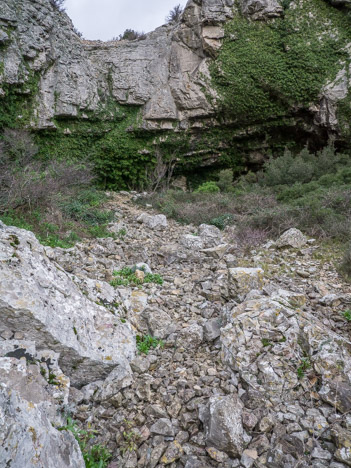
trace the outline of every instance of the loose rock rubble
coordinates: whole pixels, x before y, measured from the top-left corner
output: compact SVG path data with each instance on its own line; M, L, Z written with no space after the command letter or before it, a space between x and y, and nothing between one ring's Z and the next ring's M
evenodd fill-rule
M332 264L319 255L319 245L296 231L284 233L281 239L244 255L232 241L228 231L222 232L212 226L182 226L171 220L159 223L152 213L146 213L134 203L130 194L112 194L108 204L116 213L116 222L111 225L111 232L116 232L116 224L124 224L126 231L124 238L87 240L68 250L44 248L40 253L41 263L50 262L82 293L83 299L109 314L111 318L126 326L130 323L136 335L149 335L164 340L146 354L138 354L130 361L114 362L108 376L96 375L87 368L83 386L76 383L68 366L64 374L56 368L65 383L51 386L43 376L41 385L52 392L61 392L61 403L55 400L54 406L67 402L82 427L90 426L97 431L97 442L106 446L113 455L109 468L162 467L180 468L237 467L326 467L339 468L351 465L351 352L350 327L342 314L351 304L351 288L339 277ZM34 343L23 346L27 331L7 320L1 334L0 349L2 357L23 366L23 354L12 354L17 346L33 348L29 354L37 356ZM164 283L148 283L110 286L114 272L128 266L146 274L159 274ZM52 362L61 363L55 347L47 346L52 349ZM0 272L7 271L6 258L1 256ZM19 232L20 247L26 234ZM0 367L0 382L4 381Z

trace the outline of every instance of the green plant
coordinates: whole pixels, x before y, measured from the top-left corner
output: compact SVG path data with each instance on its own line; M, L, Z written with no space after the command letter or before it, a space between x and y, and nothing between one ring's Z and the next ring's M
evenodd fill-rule
M307 357L303 357L305 358L302 358L299 366L297 369L297 374L299 379L301 379L305 376L305 372L309 369L311 368L311 363L309 358Z
M345 251L340 268L341 272L345 275L345 277L351 280L351 243L349 243L349 244L345 250Z
M216 182L211 181L201 184L195 191L195 193L217 193L221 190L220 189L216 183Z
M149 273L145 274L143 281L136 276L136 268L125 267L120 270L112 272L115 277L110 283L113 287L124 285L122 286L135 285L140 285L144 283L153 283L163 285L163 278L158 274L153 274Z
M140 354L145 354L147 355L149 353L150 349L155 348L160 345L161 349L164 345L164 344L163 340L153 337L150 335L146 335L142 336L138 335L136 337L137 348Z
M49 370L49 372L48 383L52 385L59 386L60 386L60 384L56 379L56 375L52 372Z
M211 224L217 227L222 230L226 228L225 227L231 224L233 220L233 215L229 214L224 214L222 215L217 217L210 220L210 224Z
M96 435L97 431L91 430L87 431L79 428L77 422L72 419L73 418L68 417L66 426L58 428L58 430L63 431L63 430L70 431L74 436L78 443L82 453L86 468L106 468L109 462L112 457L110 453L106 448L99 444L92 445L89 443Z
M134 431L133 430L129 430L127 431L123 431L124 442L121 448L121 452L123 455L127 452L129 452L136 451L138 447L137 445L137 441L140 437L140 435Z
M269 340L264 338L262 339L261 340L263 347L266 347L272 345L272 342Z
M227 192L231 190L233 186L233 178L234 174L232 169L224 169L219 172L218 180L216 183L222 192Z
M346 310L342 312L342 316L349 322L351 322L351 310L349 309Z

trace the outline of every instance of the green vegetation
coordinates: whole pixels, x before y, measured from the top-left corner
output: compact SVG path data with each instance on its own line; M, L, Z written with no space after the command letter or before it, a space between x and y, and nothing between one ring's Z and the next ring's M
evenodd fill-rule
M161 348L164 346L164 342L160 339L147 335L143 336L137 335L136 340L137 344L137 348L140 354L143 354L148 355L150 349L154 349L158 347L159 345Z
M6 129L3 133L0 143L0 218L4 223L33 231L41 243L53 247L70 248L82 237L103 237L114 236L107 231L107 224L112 220L114 215L112 211L104 210L102 206L106 199L106 195L92 187L93 177L90 166L72 161L43 161L38 158L38 148L30 134L23 130Z
M216 61L212 66L213 83L221 97L221 111L238 123L242 124L287 117L293 113L295 106L306 107L317 99L321 88L327 81L335 78L338 68L338 63L349 60L345 46L351 40L350 19L342 12L332 8L324 0L306 0L294 3L294 8L289 8L289 3L285 2L285 16L267 22L259 21L251 21L237 14L234 19L226 24L224 44Z
M349 322L351 322L351 310L349 309L346 310L342 312L342 316Z
M335 239L343 242L349 240L351 236L351 159L349 155L337 153L331 144L316 154L312 153L305 148L295 156L288 150L279 158L268 160L261 172L255 174L251 173L242 176L230 185L223 185L224 191L217 193L206 193L169 191L148 197L144 200L167 215L187 224L213 224L222 229L231 224L237 225L236 235L241 244L255 244L263 241L268 237L274 238L290 227L295 227L312 236ZM351 262L345 253L344 272ZM219 174L218 180L211 181L211 185L218 184L221 177Z
M220 189L215 182L214 182L208 181L210 182L206 182L199 186L195 191L195 193L217 193L221 190Z
M91 430L87 431L79 428L76 422L69 417L67 420L67 425L62 427L58 428L61 432L62 430L71 431L78 443L82 453L86 468L106 468L109 462L112 457L110 453L106 448L99 444L92 445L90 442L96 435L97 431Z
M121 286L140 285L144 283L153 283L161 285L163 284L163 278L158 274L145 273L145 275L143 279L137 277L136 272L136 267L131 268L130 267L126 267L112 273L116 278L109 283L114 287Z
M304 378L306 371L311 368L311 363L308 357L303 357L305 358L302 358L299 366L297 369L297 374L299 379L300 379Z

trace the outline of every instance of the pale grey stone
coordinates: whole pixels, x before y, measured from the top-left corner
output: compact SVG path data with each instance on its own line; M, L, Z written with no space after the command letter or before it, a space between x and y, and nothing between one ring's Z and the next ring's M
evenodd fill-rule
M226 396L219 396L211 397L207 405L201 408L199 416L204 425L206 440L207 445L218 449L234 457L240 456L244 448L244 432L242 424L242 417L243 405L236 394Z
M27 340L34 341L37 348L51 349L60 354L59 364L62 369L71 379L73 384L78 386L108 375L115 366L134 357L136 346L133 332L128 324L123 324L107 309L87 299L64 271L46 257L44 249L32 233L18 228L1 226L0 231L0 257L4 260L0 264L0 325L24 334ZM20 266L11 266L11 260L14 254L20 261Z

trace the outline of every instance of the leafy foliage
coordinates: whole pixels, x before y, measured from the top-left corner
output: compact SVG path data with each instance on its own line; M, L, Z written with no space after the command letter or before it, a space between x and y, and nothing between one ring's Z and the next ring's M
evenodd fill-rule
M126 29L123 34L121 34L118 38L118 40L126 40L130 41L137 40L142 40L146 38L146 36L144 32L139 32L132 29Z
M91 430L87 431L79 428L77 422L69 417L67 420L67 425L59 428L60 431L66 430L72 432L78 443L82 453L86 468L106 468L109 462L112 457L110 453L106 448L99 444L92 445L89 443L96 435L97 431Z
M110 284L115 287L117 286L140 285L144 283L153 283L161 285L163 284L163 278L158 274L146 273L143 280L139 279L136 275L136 269L134 266L133 268L126 267L112 273L116 278L111 281Z
M295 8L288 8L288 2L285 2L285 16L268 22L251 21L238 14L226 26L226 36L217 61L212 65L212 75L214 84L221 96L221 109L238 123L256 122L286 116L297 106L309 106L309 103L317 99L321 88L328 79L334 79L339 68L337 64L347 59L345 46L350 40L350 20L340 11L333 9L323 0L306 0L295 3Z
M216 183L211 181L201 184L195 191L195 193L217 193L221 190L220 189Z
M154 349L158 346L163 347L165 343L161 340L150 335L147 335L143 336L137 335L136 340L137 344L137 348L140 354L144 354L148 355L150 349Z

